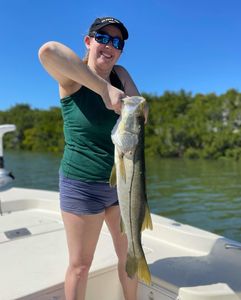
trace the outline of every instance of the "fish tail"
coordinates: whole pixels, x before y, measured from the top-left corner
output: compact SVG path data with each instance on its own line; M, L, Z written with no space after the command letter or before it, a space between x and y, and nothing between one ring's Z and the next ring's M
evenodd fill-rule
M141 230L150 229L152 230L153 228L151 216L149 207L147 203L146 202L145 213L144 219L143 221Z
M128 277L133 278L136 273L138 269L138 261L136 257L134 256L129 255L131 254L127 254L126 269L126 271L128 275Z
M137 272L138 278L142 280L142 281L148 285L152 284L151 283L151 276L148 265L146 261L144 254L138 261L138 268Z
M137 273L138 278L148 285L152 284L151 283L151 276L148 265L145 258L144 253L141 258L138 259L134 256L132 256L128 254L127 257L126 267L126 271L128 275L128 277L133 278L136 273Z

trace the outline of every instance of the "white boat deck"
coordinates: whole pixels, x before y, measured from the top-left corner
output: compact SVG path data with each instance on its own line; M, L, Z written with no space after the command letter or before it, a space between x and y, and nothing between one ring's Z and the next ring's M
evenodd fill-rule
M0 300L22 299L47 300L60 300L64 299L63 283L68 261L67 245L63 225L59 209L58 192L13 188L0 194ZM178 294L180 300L237 300L241 298L241 244L228 240L216 235L190 226L177 223L172 220L153 215L154 230L143 232L143 244L147 259L152 275L152 284L149 288L140 282L139 289L139 300L149 299L162 300L177 299ZM87 294L87 300L103 299L108 300L124 300L118 280L116 264L117 260L107 228L104 226L98 243L92 267L90 271ZM231 244L238 249L226 249L226 244Z

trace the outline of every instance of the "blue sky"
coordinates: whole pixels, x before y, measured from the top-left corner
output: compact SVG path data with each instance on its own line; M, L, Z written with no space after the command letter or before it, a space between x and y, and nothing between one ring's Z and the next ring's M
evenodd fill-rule
M183 89L194 94L214 92L218 94L225 93L230 87L241 91L241 20L240 16L241 8L241 0L142 0L116 1L94 0L90 1L70 0L0 0L0 35L1 39L0 56L0 110L6 110L18 103L29 103L32 108L47 109L52 106L59 106L59 101L57 83L44 71L39 62L37 54L40 46L50 40L56 40L70 46L81 58L85 52L83 41L84 36L93 20L99 16L114 16L122 20L128 29L130 37L126 44L123 54L119 61L131 74L140 91L160 95L167 90L176 92Z

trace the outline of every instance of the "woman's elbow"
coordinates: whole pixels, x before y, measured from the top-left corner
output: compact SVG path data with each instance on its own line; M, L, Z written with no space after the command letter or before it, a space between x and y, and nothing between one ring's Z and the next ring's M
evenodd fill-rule
M38 56L40 61L43 63L48 60L55 51L56 49L57 43L53 41L50 41L46 43L41 46L38 52Z

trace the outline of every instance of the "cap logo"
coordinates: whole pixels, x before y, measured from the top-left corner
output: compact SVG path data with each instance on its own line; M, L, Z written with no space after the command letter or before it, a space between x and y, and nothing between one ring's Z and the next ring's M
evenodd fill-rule
M101 23L110 22L119 23L119 21L115 19L111 18L104 18L106 19L102 19L101 22Z

